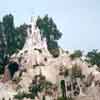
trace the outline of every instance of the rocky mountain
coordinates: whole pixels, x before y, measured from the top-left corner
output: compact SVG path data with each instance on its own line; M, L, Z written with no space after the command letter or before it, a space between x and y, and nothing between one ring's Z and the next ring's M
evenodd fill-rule
M6 66L5 67L5 71L0 82L0 100L100 100L100 94L99 96L100 88L100 73L97 69L97 67L95 64L94 66L88 63L83 59L85 57L77 57L73 59L72 60L70 51L69 53L65 51L60 48L60 53L59 57L55 58L50 54L47 47L46 38L41 38L40 32L38 27L36 27L36 21L33 17L32 20L27 29L27 32L28 36L26 40L26 42L23 48L23 49L12 55L10 59L10 63Z

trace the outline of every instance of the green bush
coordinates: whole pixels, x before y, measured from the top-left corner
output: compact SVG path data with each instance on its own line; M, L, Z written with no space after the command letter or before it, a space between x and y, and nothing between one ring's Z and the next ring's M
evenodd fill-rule
M82 52L79 50L75 50L77 51L73 51L75 52L71 54L70 57L72 60L76 58L78 58L82 56Z
M52 83L45 80L44 76L41 76L39 82L37 83L38 82L35 80L33 81L36 81L34 84L33 82L29 88L29 93L24 93L26 92L18 93L19 94L15 95L15 99L19 99L20 100L24 98L24 97L34 99L36 95L37 97L38 93L38 92L42 92L44 88L45 89L48 90L52 85Z
M65 80L61 80L61 84L62 96L64 98L66 98L66 89L65 84Z
M19 92L18 94L14 96L15 99L22 100L25 96L26 98L30 98L34 99L34 97L32 97L32 95L28 93L23 92L21 93Z
M91 64L93 65L97 65L99 68L100 64L100 52L97 51L99 50L93 50L89 52L88 52L86 56L87 57L86 61Z
M3 74L4 72L4 66L0 65L0 74Z
M49 48L49 52L53 55L52 56L56 58L57 56L58 58L60 51L59 53L59 48Z
M59 48L58 43L57 39L58 40L61 38L62 34L58 29L55 23L52 18L47 15L45 15L45 16L41 18L42 17L38 17L37 19L37 23L36 23L40 30L41 34L41 36L46 38L47 42L47 45L50 52L54 57L57 57L59 53L57 52L59 52L58 49L56 51L56 52L53 50L52 52L52 49L56 49L56 48Z
M59 97L58 100L73 100L73 98L72 97L68 97L64 98L65 97Z
M67 68L64 72L64 76L67 77L69 74L69 70Z

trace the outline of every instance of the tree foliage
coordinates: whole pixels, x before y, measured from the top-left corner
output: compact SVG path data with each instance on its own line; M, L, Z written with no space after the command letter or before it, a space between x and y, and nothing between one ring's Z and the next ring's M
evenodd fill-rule
M73 52L70 56L72 60L73 59L77 58L82 57L82 51L78 50L75 50L74 53Z
M16 28L16 36L17 34L15 42L16 40L17 42L16 43L16 47L17 49L21 49L23 46L25 42L27 35L26 28L27 30L28 25L24 23L24 24L19 26L19 27Z
M38 16L37 23L38 28L39 27L41 34L42 37L46 37L47 41L48 49L53 56L56 57L59 55L59 49L58 51L59 46L57 42L57 40L59 40L61 38L62 34L57 28L57 27L52 18L48 17L48 15L45 15L43 18L39 17Z
M66 98L66 89L65 84L65 80L61 80L61 84L62 96L64 98Z
M95 50L93 50L89 52L88 52L86 57L88 58L87 61L93 65L95 65L100 66L100 52L99 51L94 49Z
M37 25L39 28L43 37L46 37L48 41L51 40L59 40L61 38L62 34L57 28L57 27L52 18L48 17L48 15L46 15L42 18L38 17L37 21Z
M0 22L0 64L2 67L0 67L1 68L6 65L7 63L9 58L8 57L10 56L17 51L17 50L22 48L25 42L25 40L27 35L26 30L27 26L28 25L24 24L16 28L14 24L14 19L13 15L9 14L7 16L6 14L3 18L2 22Z

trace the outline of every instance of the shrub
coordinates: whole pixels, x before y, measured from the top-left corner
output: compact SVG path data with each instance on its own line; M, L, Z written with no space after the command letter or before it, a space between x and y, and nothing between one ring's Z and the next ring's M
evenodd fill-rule
M44 88L47 90L52 86L52 83L44 80L45 81L43 81L38 84L32 84L32 87L31 85L29 92L30 90L30 94L31 93L35 96L39 93L37 92L42 92Z
M81 78L82 76L81 68L79 66L75 65L72 67L72 76L73 78L77 78L77 77Z
M38 77L41 78L37 81L36 77L33 81L35 82L32 82L31 86L29 88L29 93L22 92L17 94L16 96L15 94L15 98L18 99L22 100L24 97L34 99L35 97L36 96L37 96L40 91L41 93L44 89L48 90L52 85L52 83L47 81L46 81L44 76L39 75ZM19 88L20 88L20 87L19 86Z
M70 57L72 59L78 58L82 56L82 52L79 50L75 50L77 51L73 51L75 52L71 54Z
M65 97L59 97L58 100L73 100L73 98L72 97L68 97L64 98Z
M97 51L99 50L93 50L89 52L88 52L86 56L87 57L86 61L91 64L94 65L100 66L100 52Z
M32 97L32 95L28 93L23 92L21 93L19 92L18 94L13 97L16 99L21 100L26 97L27 98L33 98L34 99L34 97Z
M24 98L29 98L34 99L36 95L32 94L33 93L29 93L21 92L22 93L19 92L18 94L14 96L15 99L22 100Z
M49 52L53 55L52 56L56 58L57 56L58 58L60 51L59 53L59 48L49 48Z
M65 84L65 80L61 80L61 84L62 96L64 98L66 98L66 89Z
M1 64L0 66L0 74L3 74L4 72L4 68Z
M66 78L69 74L69 70L67 68L64 73L64 75Z

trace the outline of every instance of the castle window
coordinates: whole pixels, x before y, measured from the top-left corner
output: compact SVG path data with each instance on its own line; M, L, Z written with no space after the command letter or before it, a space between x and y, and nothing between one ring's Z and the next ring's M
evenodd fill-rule
M47 58L45 56L44 61L47 62Z

